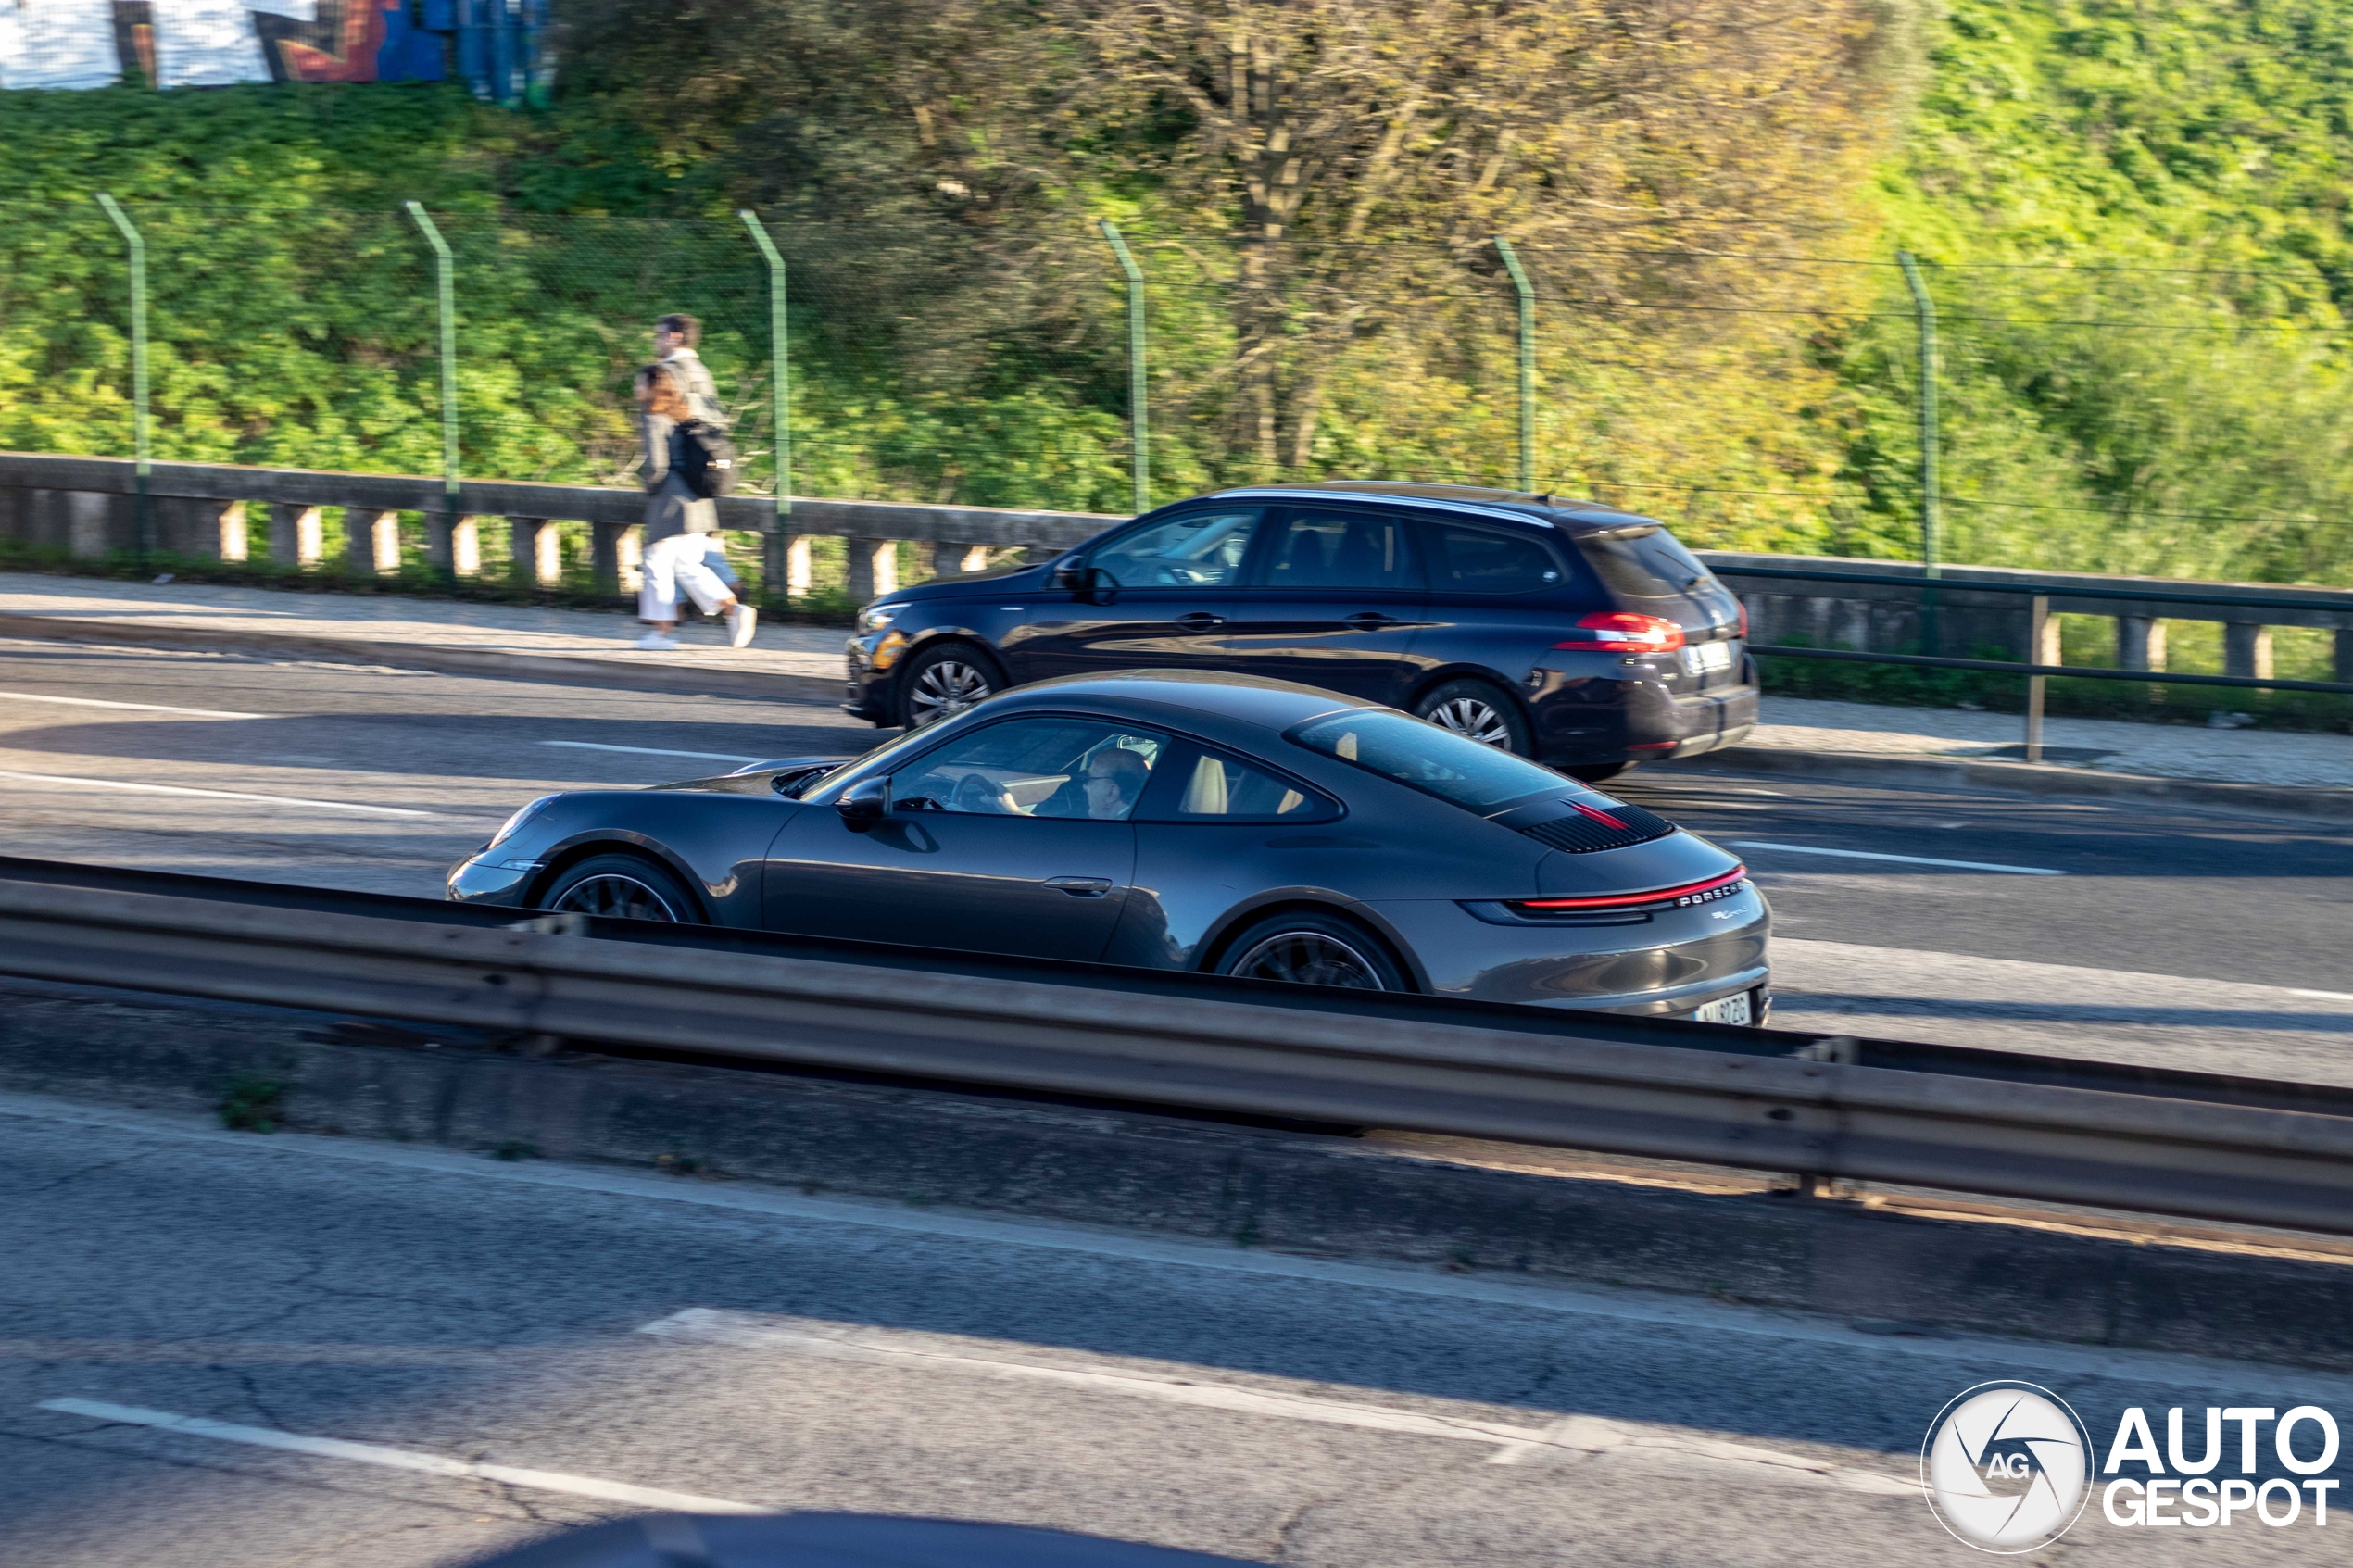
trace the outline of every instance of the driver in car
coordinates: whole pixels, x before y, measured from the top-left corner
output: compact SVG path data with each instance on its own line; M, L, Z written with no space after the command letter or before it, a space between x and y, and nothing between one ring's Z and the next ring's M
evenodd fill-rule
M1132 810L1150 778L1150 764L1139 751L1116 746L1104 746L1090 756L1083 774L1062 786L1034 811L1035 816L1122 820Z

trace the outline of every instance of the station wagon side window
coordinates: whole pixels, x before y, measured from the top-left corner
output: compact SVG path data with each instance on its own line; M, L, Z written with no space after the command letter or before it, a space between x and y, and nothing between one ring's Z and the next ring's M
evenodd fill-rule
M1320 507L1288 510L1275 523L1263 565L1257 571L1258 585L1271 589L1388 591L1412 591L1422 586L1405 517L1393 513Z
M1093 552L1087 562L1090 569L1105 572L1116 586L1195 588L1231 585L1237 582L1262 514L1258 508L1222 510L1207 509L1184 512L1112 539Z
M1560 588L1568 580L1562 564L1544 541L1527 534L1428 519L1423 526L1430 589L1442 594L1509 595Z

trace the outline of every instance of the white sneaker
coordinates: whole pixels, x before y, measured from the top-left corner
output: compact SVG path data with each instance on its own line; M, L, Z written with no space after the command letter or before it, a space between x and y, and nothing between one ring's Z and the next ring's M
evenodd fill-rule
M730 646L735 648L744 648L752 641L758 618L756 608L739 601L736 606L726 613L725 619L730 630Z
M641 650L653 651L668 651L679 649L680 644L676 638L658 631L650 631L637 640L635 646Z

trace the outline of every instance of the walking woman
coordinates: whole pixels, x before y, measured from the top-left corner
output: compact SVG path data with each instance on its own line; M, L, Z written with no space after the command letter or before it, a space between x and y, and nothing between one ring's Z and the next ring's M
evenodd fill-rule
M743 648L752 640L758 616L754 608L738 602L726 582L711 570L706 558L719 527L714 501L697 496L676 471L678 445L686 438L680 427L697 417L675 371L668 364L654 364L640 370L635 383L644 436L644 481L648 497L642 540L639 618L651 628L636 644L648 651L675 649L679 596L683 590L705 614L724 614L733 647Z

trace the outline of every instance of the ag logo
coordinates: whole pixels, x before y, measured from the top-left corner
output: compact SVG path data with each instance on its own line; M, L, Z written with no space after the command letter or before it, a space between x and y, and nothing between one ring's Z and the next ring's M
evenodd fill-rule
M1922 1450L1922 1485L1939 1522L1964 1543L1991 1553L2010 1554L2032 1551L2056 1540L2071 1526L2087 1501L2090 1489L2089 1436L2074 1411L2057 1396L2031 1383L1999 1382L1978 1385L1950 1401L1931 1425Z

